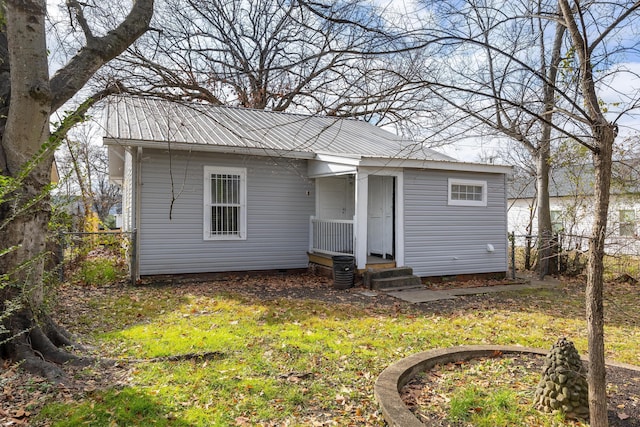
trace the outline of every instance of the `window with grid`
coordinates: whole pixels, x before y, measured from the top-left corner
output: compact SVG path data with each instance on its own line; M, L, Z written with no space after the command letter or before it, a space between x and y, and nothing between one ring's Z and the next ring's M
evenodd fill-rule
M205 167L205 180L204 184L205 198L205 239L246 239L246 170L241 168Z
M449 179L449 194L448 201L450 205L481 206L486 206L487 189L487 185L486 181L477 181L463 180Z
M619 210L619 236L635 236L636 232L636 216L634 210Z

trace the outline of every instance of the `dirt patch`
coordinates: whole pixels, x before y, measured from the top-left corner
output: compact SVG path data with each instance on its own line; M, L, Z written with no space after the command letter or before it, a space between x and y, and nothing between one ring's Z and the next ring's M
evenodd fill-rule
M407 304L382 292L369 292L359 283L349 289L334 289L333 280L329 278L306 273L296 274L281 273L279 274L235 274L217 275L214 280L208 280L202 281L200 277L174 277L171 281L159 282L154 278L146 278L141 282L141 286L174 286L181 291L198 295L214 294L221 292L230 292L250 299L263 300L289 299L319 301L328 303L351 304L369 307L377 307L386 308L403 306L408 309L422 309Z
M465 289L468 288L474 288L489 287L503 285L525 284L527 281L523 279L494 279L484 280L475 278L470 280L460 281L451 281L437 282L425 281L424 283L426 288L433 290L445 290L461 288Z

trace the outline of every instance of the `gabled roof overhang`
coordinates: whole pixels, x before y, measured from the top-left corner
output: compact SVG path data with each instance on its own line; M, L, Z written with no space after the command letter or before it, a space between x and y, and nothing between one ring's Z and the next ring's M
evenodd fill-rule
M507 174L511 172L512 168L511 166L451 161L435 160L423 160L395 158L390 159L386 158L381 158L363 157L360 162L359 166L364 167L375 167L380 168L384 167L397 168L425 169L438 170L444 170L464 172L490 173L499 174Z
M211 152L233 154L238 154L262 156L294 158L303 159L313 159L315 155L314 153L284 150L279 150L267 148L242 147L236 146L225 146L205 144L182 143L162 141L153 141L123 140L104 137L103 144L109 146L119 145L146 148L150 149L190 151L205 152Z
M428 160L397 158L382 158L370 157L354 154L315 153L311 152L280 150L265 148L226 146L203 144L180 143L159 141L122 140L104 137L103 143L109 147L110 159L110 166L109 170L111 179L115 181L121 180L124 163L124 146L147 148L150 149L190 151L220 153L301 159L309 161L309 177L314 178L355 173L358 168L372 167L379 168L401 168L442 170L466 172L508 174L513 168L508 166L438 160Z
M360 156L342 156L318 153L313 163L323 163L329 166L324 168L327 172L325 176L331 175L330 171L333 170L341 172L350 171L354 172L359 168L401 168L420 169L441 170L465 172L487 173L502 174L509 174L512 170L511 166L476 163L438 160L426 160L395 158L379 158ZM313 171L323 171L319 164L313 166ZM311 171L310 166L310 176L313 177Z

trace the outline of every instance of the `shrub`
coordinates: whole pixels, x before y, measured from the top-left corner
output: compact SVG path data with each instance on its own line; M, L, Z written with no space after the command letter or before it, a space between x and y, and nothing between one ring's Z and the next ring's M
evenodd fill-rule
M117 261L113 258L90 258L81 262L80 267L74 276L74 280L78 281L84 284L91 285L105 285L115 281L124 273L117 267Z

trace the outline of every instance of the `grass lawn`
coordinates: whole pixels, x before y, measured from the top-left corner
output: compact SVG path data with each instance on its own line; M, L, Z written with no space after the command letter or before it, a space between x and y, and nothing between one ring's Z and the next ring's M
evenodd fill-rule
M107 379L62 395L67 397L50 400L31 417L32 425L75 426L333 426L374 426L385 425L372 394L377 375L392 362L414 353L435 348L473 344L503 344L550 348L560 335L572 340L582 355L587 349L582 285L572 283L555 290L530 290L516 293L474 296L420 305L402 303L385 296L362 297L356 289L346 291L332 290L328 280L303 276L241 277L204 283L170 284L150 284L134 287L67 287L60 290L57 317L102 357L122 360ZM639 365L640 331L640 290L637 285L617 284L607 286L606 351L609 359ZM97 376L100 367L77 372L78 378ZM35 384L34 389L45 395L44 384ZM181 355L176 361L161 358ZM206 352L207 358L196 357Z

